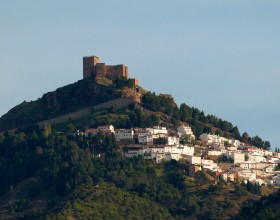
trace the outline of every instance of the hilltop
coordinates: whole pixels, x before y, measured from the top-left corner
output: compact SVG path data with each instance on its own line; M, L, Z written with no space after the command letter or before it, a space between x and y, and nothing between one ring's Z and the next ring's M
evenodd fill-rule
M184 103L178 106L170 94L156 94L141 87L136 79L130 79L127 66L123 65L109 66L99 62L99 57L91 56L83 59L83 79L79 81L43 95L40 99L30 102L24 102L12 109L0 119L0 153L0 218L21 219L104 219L121 218L174 219L227 219L236 215L247 201L257 202L263 196L274 192L275 188L271 186L261 186L257 183L242 182L233 171L240 172L238 164L232 161L238 155L246 166L245 153L251 161L251 151L262 153L265 160L272 160L273 153L268 151L270 144L257 136L251 137L246 133L240 135L238 128L231 123L212 115L207 115L202 111ZM220 156L209 156L209 152L219 147ZM213 142L203 140L204 136L215 138ZM179 132L178 127L184 128L187 135ZM174 143L170 145L166 144L169 137ZM123 142L117 134L123 134ZM193 157L201 162L192 162ZM251 147L250 143L258 147ZM242 210L241 217L245 216Z
M41 126L48 124L53 125L81 119L89 117L96 109L116 109L127 108L130 106L139 106L147 116L157 115L162 118L161 122L174 128L182 122L190 124L197 138L201 133L212 133L229 138L242 139L237 126L233 126L230 122L220 119L213 115L206 115L197 108L191 107L184 103L178 107L172 95L164 94L157 95L141 87L137 79L130 79L128 67L122 64L116 65L108 65L99 62L99 57L95 56L88 56L83 58L83 79L75 83L59 88L55 91L46 93L42 97L35 101L27 102L26 101L14 107L0 118L0 131L10 130L24 127L36 124ZM270 144L263 141L258 136L250 138L246 133L246 137L250 143L258 147L269 148ZM138 126L134 122L130 122L124 127L131 126Z
M146 92L138 85L138 81L135 79L130 79L128 76L128 69L125 65L108 66L103 63L99 63L99 58L95 56L83 57L83 79L75 83L59 88L55 91L46 93L42 97L35 101L27 102L25 101L9 111L0 118L0 131L9 130L34 124L55 124L68 121L69 120L81 118L89 114L92 109L109 108L110 106L114 106L118 108L122 107L126 107L130 104L140 102L141 95Z

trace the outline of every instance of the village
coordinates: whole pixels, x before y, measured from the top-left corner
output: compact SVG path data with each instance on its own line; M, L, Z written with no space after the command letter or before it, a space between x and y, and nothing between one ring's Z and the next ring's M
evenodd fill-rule
M278 171L280 162L280 153L262 149L243 143L238 140L225 138L218 135L204 133L200 135L199 140L196 140L194 135L190 126L186 125L181 125L177 127L177 131L169 130L165 127L157 126L150 128L116 129L111 125L105 125L92 129L88 129L83 132L78 132L88 138L93 136L101 132L107 134L114 134L116 140L122 147L124 156L129 158L141 156L148 160L152 160L159 164L163 161L179 160L183 159L189 162L189 174L194 175L197 171L204 170L209 170L215 173L216 177L226 182L235 182L240 181L256 183L260 185L267 185L280 186L280 171Z

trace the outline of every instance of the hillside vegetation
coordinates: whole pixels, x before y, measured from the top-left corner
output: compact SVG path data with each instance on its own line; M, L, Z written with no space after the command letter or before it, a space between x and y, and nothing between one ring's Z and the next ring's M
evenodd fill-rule
M256 185L234 184L221 182L212 171L199 171L192 177L189 172L189 165L186 160L172 161L159 164L146 160L142 157L128 159L123 156L122 149L115 140L114 135L107 135L100 133L91 138L72 135L77 130L83 130L106 124L112 124L116 128L149 127L157 125L166 126L171 132L176 130L177 126L183 123L189 124L197 137L204 132L213 133L230 138L230 137L267 149L271 146L268 141L263 141L259 136L251 137L246 133L240 135L238 128L231 123L212 115L207 115L196 108L183 104L178 107L170 95L157 95L151 92L141 92L141 102L132 104L126 107L118 108L114 105L103 109L94 109L85 117L76 120L72 120L53 126L47 125L40 127L35 123L124 96L137 89L131 83L131 81L120 78L113 83L109 80L90 78L58 89L54 92L48 93L36 101L23 103L12 109L0 119L0 157L0 219L158 219L227 219L234 216L238 219L246 219L246 208L253 215L255 208L252 204L257 205L263 189ZM269 207L274 207L277 196L261 200ZM6 130L11 128L19 128L12 132ZM277 211L270 216L278 216ZM241 208L241 214L237 216ZM261 211L258 216L263 215Z
M103 79L98 81L96 78L88 78L66 86L59 88L55 91L44 94L42 97L35 101L27 102L25 101L17 106L13 108L7 113L0 118L0 130L4 130L16 128L29 125L75 111L101 103L114 99L121 97L122 91L117 88L117 85L113 85Z
M92 77L60 88L53 92L46 93L38 101L24 102L13 108L7 113L0 118L0 131L27 126L49 119L99 104L122 97L128 96L136 90L133 85L131 79L117 78L114 82L104 77ZM261 148L269 149L270 145L269 141L264 141L258 136L250 137L245 131L241 137L237 126L233 126L230 122L221 119L213 115L208 115L196 108L191 107L184 103L178 107L173 98L169 95L157 95L151 92L147 92L141 88L141 93L137 87L138 95L142 96L141 101L142 109L149 110L143 114L139 113L124 115L129 118L126 122L122 121L121 123L124 128L128 127L137 126L142 127L154 125L158 125L159 114L164 118L162 121L165 126L176 128L181 122L185 122L191 125L193 131L197 138L203 133L214 133L227 138L234 138ZM113 114L116 108L112 105L110 109ZM84 127L91 124L83 124Z
M195 176L191 177L188 172L188 163L183 160L178 162L174 161L158 164L140 157L131 159L124 158L113 136L99 134L90 141L81 137L73 137L54 131L49 126L42 129L34 127L19 131L13 134L6 133L0 135L0 171L1 175L0 184L0 219L10 218L37 219L43 218L48 219L66 219L67 215L83 219L88 219L95 215L97 219L126 219L130 216L140 220L146 216L147 219L182 219L186 218L207 219L225 219L236 214L245 200L252 199L258 199L260 195L254 195L245 185L228 185L216 179L212 172L197 172ZM213 180L217 181L217 185L213 185Z

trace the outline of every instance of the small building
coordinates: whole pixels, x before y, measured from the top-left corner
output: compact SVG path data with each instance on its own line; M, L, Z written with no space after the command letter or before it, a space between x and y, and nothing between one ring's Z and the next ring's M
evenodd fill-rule
M109 132L114 133L114 129L113 125L104 125L102 126L98 126L97 129L101 131L111 131Z
M117 141L126 140L132 140L134 136L134 132L133 129L117 129L119 130L115 130L115 137Z
M165 127L157 126L153 126L153 128L151 130L153 134L163 134L167 135L168 133L167 128ZM147 130L149 129L151 128L147 128Z
M167 139L167 145L179 145L179 138L175 136L168 136Z
M254 162L266 162L266 158L262 155L258 153L254 153L256 152L252 153L247 153L248 158L249 156L249 161Z
M219 156L224 153L221 152L223 151L214 150L208 150L208 153L206 153L210 156Z
M234 164L241 163L245 162L245 154L241 153L235 153L237 152L233 153L233 156Z
M247 170L242 170L238 171L238 178L241 180L247 180L251 182L254 182L256 179L256 174L253 170L249 169Z
M229 151L228 150L226 155L228 158L232 158L234 162L234 164L238 164L246 162L245 161L245 154L240 152Z
M244 163L240 163L240 168L245 169L257 169L258 165L258 163L246 162L242 162Z
M220 174L220 178L224 181L226 182L230 181L231 182L235 182L237 178L237 174L233 172L224 172Z
M195 173L202 170L202 166L200 165L190 165L189 170L189 175L193 177L195 176Z
M140 144L146 144L153 143L153 135L152 133L148 131L146 131L138 133L138 140Z
M184 134L189 135L190 139L191 140L195 140L195 137L192 130L190 126L180 125L182 126L177 127L177 131L178 131L180 137L183 133Z
M109 134L114 133L114 127L111 125L105 125L103 126L98 126L97 129L92 128L90 129L86 129L84 133L85 135L85 137L92 136L93 136L100 132L102 133Z
M201 157L197 156L190 155L188 156L187 157L187 161L191 164L199 164L200 166L201 162Z

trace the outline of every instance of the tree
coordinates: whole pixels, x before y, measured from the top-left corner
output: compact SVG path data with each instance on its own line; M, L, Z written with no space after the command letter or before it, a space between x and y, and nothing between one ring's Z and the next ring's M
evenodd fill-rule
M180 144L185 144L190 143L188 142L192 139L190 139L190 135L186 134L182 134L180 138Z
M210 182L206 175L203 171L197 171L195 174L195 178L197 182L198 185L202 185L207 184Z
M5 138L4 134L1 132L0 133L0 144L4 142Z
M67 132L69 133L73 133L75 130L75 126L71 123L70 122L67 126Z
M265 149L268 150L269 150L271 146L269 141L265 141L264 144Z
M242 134L241 141L244 143L249 143L249 136L247 132L245 132Z
M231 132L234 137L234 138L239 139L241 138L239 131L237 126L236 126L232 128Z
M188 122L190 122L192 118L192 108L189 107L189 106L184 103L180 105L180 110L179 108L180 116L181 121Z

